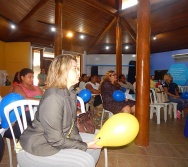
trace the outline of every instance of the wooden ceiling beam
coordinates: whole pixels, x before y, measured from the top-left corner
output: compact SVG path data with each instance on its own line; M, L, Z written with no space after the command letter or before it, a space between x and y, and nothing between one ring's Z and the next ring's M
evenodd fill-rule
M40 2L33 8L32 9L18 24L17 26L20 26L32 16L34 15L32 14L36 14L34 13L39 10L45 3L49 1L50 0L40 0Z
M121 19L121 23L125 29L127 29L130 35L136 44L136 34L129 24L128 23L122 16Z
M94 48L100 41L104 36L109 29L116 23L117 19L117 17L116 17L104 28L103 32L102 30L101 32L96 38L90 47L90 49L89 48L87 52L89 53L90 50L92 50L92 48Z
M103 12L104 12L113 16L116 17L116 13L119 12L117 10L105 4L101 3L97 1L89 0L80 0L87 4L102 11Z

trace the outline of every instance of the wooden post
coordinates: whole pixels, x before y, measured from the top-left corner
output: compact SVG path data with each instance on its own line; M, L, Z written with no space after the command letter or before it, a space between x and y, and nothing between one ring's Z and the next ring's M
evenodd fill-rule
M136 53L137 51L136 72L136 116L139 122L140 128L139 133L135 141L137 145L142 146L148 146L149 144L149 107L150 101L149 103L150 83L150 32L150 0L140 0L138 4L137 23L137 46Z
M57 56L61 54L62 54L62 42L63 36L62 21L62 14L63 0L55 0L55 23L56 27L55 42L54 48L55 52L55 56Z
M120 23L120 18L119 16L117 20L116 33L116 72L118 77L120 74L122 74L122 34L121 27L119 23Z

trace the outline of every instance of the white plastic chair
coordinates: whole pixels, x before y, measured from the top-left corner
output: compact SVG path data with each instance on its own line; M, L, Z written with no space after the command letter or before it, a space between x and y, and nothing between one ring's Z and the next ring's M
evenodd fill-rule
M17 144L13 129L10 121L10 117L9 116L10 112L14 112L16 117L16 119L18 122L18 124L20 129L21 135L23 132L27 127L27 122L25 112L25 107L28 107L29 109L31 120L31 122L34 118L34 115L37 109L36 106L40 105L38 100L19 100L14 102L13 102L6 106L4 109L5 118L6 118L11 132L14 144L14 149L16 148L16 144ZM10 139L6 138L9 152L10 166L10 167L14 166L12 164L12 154L11 150ZM21 110L22 120L21 122L21 119L18 110L18 108L19 106ZM10 148L9 146L10 144ZM19 165L17 166L19 167ZM23 124L22 122L23 121Z
M164 104L160 104L154 103L152 99L153 99L152 92L150 92L150 118L151 120L153 118L153 114L156 113L157 119L157 124L160 124L160 116L161 108L165 108L165 105ZM164 119L166 119L165 112L164 114Z
M156 89L150 89L151 93L152 92L154 102L153 100L154 105L155 104L163 104L164 106L164 119L166 123L167 117L167 108L170 112L171 107L170 109L171 104L167 102L160 102L158 98L157 99L157 94L155 90ZM161 96L165 96L165 95L164 91Z
M10 139L8 138L6 138L7 148L8 148L9 160L10 167L13 167L12 162L12 155L11 146ZM0 130L0 134L3 138L5 131L8 129L1 128ZM0 95L0 100L1 102L2 98ZM0 123L1 125L1 121L0 119Z
M38 100L19 100L14 102L13 102L6 106L5 106L4 110L5 118L6 118L12 135L14 143L14 145L15 147L17 143L16 140L13 129L11 124L9 114L10 116L10 112L14 112L20 129L21 135L23 132L27 127L27 123L25 111L25 108L28 107L29 109L31 120L32 121L34 120L34 116L36 111L36 106L40 105ZM21 110L22 121L21 120L18 109L19 106ZM21 122L23 121L23 123Z

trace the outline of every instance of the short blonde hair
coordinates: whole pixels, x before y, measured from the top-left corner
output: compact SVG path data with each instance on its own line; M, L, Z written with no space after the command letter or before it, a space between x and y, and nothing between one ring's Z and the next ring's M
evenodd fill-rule
M50 65L47 76L45 89L47 89L53 87L63 88L63 89L67 87L67 79L68 73L71 67L72 61L76 61L77 63L76 57L68 54L63 54L65 55L60 55L54 58L54 59Z
M171 74L165 74L164 77L164 82L169 83L171 83L169 82L173 79L172 78Z

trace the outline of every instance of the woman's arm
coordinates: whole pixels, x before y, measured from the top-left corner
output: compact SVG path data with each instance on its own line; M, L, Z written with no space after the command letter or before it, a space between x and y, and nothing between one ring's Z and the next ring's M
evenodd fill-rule
M85 88L90 90L92 94L100 94L100 91L93 88L91 84L87 83L85 87Z
M181 96L172 94L170 92L169 93L167 87L163 87L164 91L167 95L175 98L179 98Z

